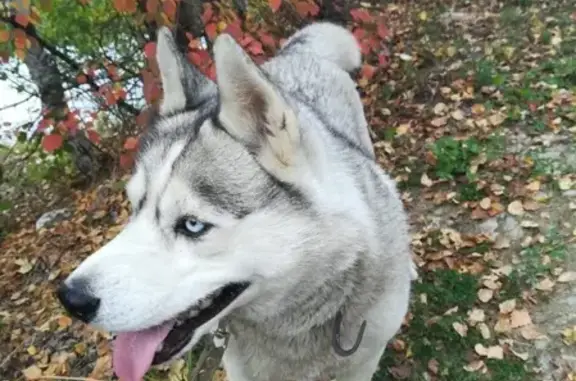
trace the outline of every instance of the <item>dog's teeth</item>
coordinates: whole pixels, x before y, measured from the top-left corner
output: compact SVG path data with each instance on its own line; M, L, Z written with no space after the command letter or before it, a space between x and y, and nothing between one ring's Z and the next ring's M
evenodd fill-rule
M177 319L175 323L176 328L177 327L183 324L183 320Z
M163 348L163 342L161 342L157 347L155 351L158 352L160 352Z
M191 309L188 313L188 317L191 318L197 316L199 314L199 310L195 309Z

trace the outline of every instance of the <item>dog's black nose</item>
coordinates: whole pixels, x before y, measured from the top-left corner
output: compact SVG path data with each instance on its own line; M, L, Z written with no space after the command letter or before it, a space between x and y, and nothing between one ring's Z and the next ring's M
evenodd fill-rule
M80 284L74 284L68 285L64 283L57 289L57 296L61 303L70 315L86 323L88 323L95 317L100 304L100 299L97 298L89 294L87 288Z

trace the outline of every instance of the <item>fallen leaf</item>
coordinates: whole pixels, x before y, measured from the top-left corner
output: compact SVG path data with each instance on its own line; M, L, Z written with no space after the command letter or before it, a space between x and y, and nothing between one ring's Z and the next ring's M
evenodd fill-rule
M532 324L532 321L529 312L525 309L521 309L523 310L516 310L512 311L510 318L510 327L514 329L515 328L517 328Z
M486 210L490 209L492 202L492 200L488 197L486 197L482 199L479 204L482 209Z
M31 380L40 379L42 376L42 371L38 366L34 365L31 366L23 370L23 374L26 379Z
M396 134L400 136L405 134L409 131L410 127L410 124L408 123L404 123L406 124L400 124L396 129Z
M452 326L457 333L462 337L465 337L467 334L468 330L468 326L464 324L458 322L454 322L452 325Z
M493 290L485 288L483 288L478 291L478 298L481 302L485 303L491 300L494 294Z
M499 309L500 313L505 315L510 313L515 310L516 306L516 300L514 299L509 299L499 304Z
M426 187L430 187L433 185L433 181L428 177L426 173L423 173L420 180L420 183Z
M510 203L507 208L508 213L509 213L516 216L518 215L522 215L524 213L524 209L521 201L517 200Z
M484 310L480 309L473 309L468 315L468 319L471 323L475 323L482 322L485 320L485 314Z
M556 283L549 278L547 277L538 282L538 284L534 287L538 290L543 291L549 291L553 290L555 284Z
M500 359L500 360L504 358L504 354L503 349L501 346L495 345L497 346L490 346L487 350L486 357L492 359Z
M510 349L512 353L512 354L521 359L524 361L528 360L529 356L529 353L523 353L517 352L513 349Z
M476 328L479 330L482 336L485 340L487 340L491 338L491 333L489 327L484 323L479 323Z
M464 115L462 111L460 110L455 110L450 114L453 119L457 121L460 121L464 119Z
M558 279L556 280L560 283L567 283L571 282L576 281L576 272L574 271L568 271L559 275Z
M534 324L530 324L520 328L520 333L525 340L535 340L545 338L546 336L540 332Z

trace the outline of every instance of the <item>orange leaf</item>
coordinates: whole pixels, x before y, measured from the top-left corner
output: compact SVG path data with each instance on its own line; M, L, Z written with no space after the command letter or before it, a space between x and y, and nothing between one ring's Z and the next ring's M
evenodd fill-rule
M282 1L283 0L268 0L269 5L273 12L276 12L280 8Z
M87 78L86 75L82 74L79 74L76 78L77 82L80 84L85 84L87 82Z
M137 5L136 0L114 0L114 5L117 11L120 12L132 13L136 12L137 8Z
M25 31L19 28L15 29L14 30L14 44L16 48L22 50L26 48L27 35L26 35Z
M361 72L361 76L366 79L369 80L372 78L376 70L373 65L366 64L362 66Z
M137 149L138 145L138 138L134 137L130 137L128 138L127 138L124 144L124 149L128 150L129 151L134 151Z
M10 37L10 31L8 30L0 30L0 43L4 43L8 41L9 41Z
M49 135L45 135L42 140L42 145L45 151L50 152L54 151L61 147L63 143L63 140L62 135L53 133Z
M176 15L176 12L177 8L175 0L164 0L163 3L163 11L168 18L170 20L174 20Z
M101 139L100 140L100 136L95 130L89 129L86 131L88 139L94 143L95 144L99 144Z
M158 1L160 0L147 0L146 5L146 9L147 13L151 15L155 15L158 9Z

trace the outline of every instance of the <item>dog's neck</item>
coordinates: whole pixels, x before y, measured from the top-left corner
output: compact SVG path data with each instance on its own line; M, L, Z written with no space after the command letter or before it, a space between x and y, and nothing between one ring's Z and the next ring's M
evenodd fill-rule
M261 319L252 319L249 314L233 314L229 319L229 323L231 334L237 336L248 330L257 332L271 340L304 337L311 335L325 334L319 331L331 334L335 317L339 310L344 316L344 326L357 322L361 324L365 310L369 309L382 291L382 284L368 284L367 280L366 273L372 271L363 259L359 258L353 265L336 276L328 279L319 286L311 290L293 292L289 295L296 295L296 299L292 298L286 303L287 307L277 306L277 314ZM374 295L374 300L369 296ZM357 296L362 294L362 298Z

